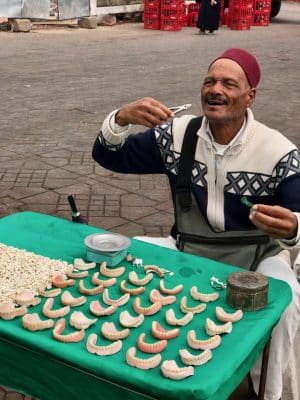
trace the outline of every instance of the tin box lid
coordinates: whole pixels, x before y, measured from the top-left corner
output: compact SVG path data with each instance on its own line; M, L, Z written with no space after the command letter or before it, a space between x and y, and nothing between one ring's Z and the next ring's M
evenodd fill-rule
M101 252L115 252L123 250L129 247L131 243L130 239L127 237L119 234L111 233L95 233L97 234L92 234L86 237L84 240L85 245L89 248Z
M228 286L234 289L245 292L249 293L253 293L265 290L268 286L268 279L262 274L257 272L251 271L239 271L230 274L227 279Z

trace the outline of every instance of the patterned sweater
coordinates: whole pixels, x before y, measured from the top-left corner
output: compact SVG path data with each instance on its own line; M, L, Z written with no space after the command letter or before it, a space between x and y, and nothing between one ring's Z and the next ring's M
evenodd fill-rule
M201 211L212 227L218 231L254 228L249 218L249 210L241 201L241 196L246 196L252 202L285 207L294 211L298 219L298 227L297 242L299 242L300 230L300 154L295 145L277 131L269 128L254 119L252 112L248 108L245 130L244 134L227 149L217 165L216 160L216 152L206 129L206 121L205 116L198 132L198 138L192 175L192 188ZM103 125L102 130L94 145L93 152L93 158L102 166L115 172L143 174L163 173L167 175L174 200L175 187L181 151L182 142L186 127L193 115L186 115L179 118L175 118L171 123L167 123L134 135L115 134L107 128L107 120ZM287 241L282 247L290 247L285 245L292 244ZM176 234L173 227L172 236Z

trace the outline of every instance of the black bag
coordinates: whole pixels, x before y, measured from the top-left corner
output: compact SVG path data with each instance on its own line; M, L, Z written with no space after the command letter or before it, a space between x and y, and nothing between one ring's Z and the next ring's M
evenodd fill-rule
M260 261L269 256L278 254L281 249L278 243L273 239L258 229L242 230L236 230L219 232L214 231L202 215L191 188L191 178L196 146L198 138L197 132L201 125L202 121L202 117L198 117L191 120L187 127L183 141L179 166L179 171L176 184L175 207L175 213L177 233L177 239L176 244L179 250L209 258L228 264L238 266L250 270L255 270Z

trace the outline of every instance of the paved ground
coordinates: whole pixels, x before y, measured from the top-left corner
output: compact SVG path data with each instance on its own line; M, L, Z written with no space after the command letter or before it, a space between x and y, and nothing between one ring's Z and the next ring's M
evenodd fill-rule
M299 72L300 50L300 3L285 2L279 17L268 27L253 27L248 31L233 31L224 26L212 37L196 36L194 28L186 28L179 32L168 32L144 30L142 24L120 24L114 27L99 27L95 30L61 29L34 30L27 34L0 32L1 63L0 72L1 91L0 122L0 217L19 211L30 210L70 218L67 195L74 194L81 212L86 216L90 224L128 235L166 235L173 221L171 202L165 178L161 176L133 176L114 174L95 165L91 157L91 147L105 115L122 104L147 95L155 97L169 105L193 103L192 112L199 112L199 87L210 61L228 47L246 47L256 54L261 63L262 71L262 81L254 109L257 119L279 130L300 146L299 128L300 124ZM10 394L2 396L0 391L0 399L14 400ZM291 400L289 394L283 400Z

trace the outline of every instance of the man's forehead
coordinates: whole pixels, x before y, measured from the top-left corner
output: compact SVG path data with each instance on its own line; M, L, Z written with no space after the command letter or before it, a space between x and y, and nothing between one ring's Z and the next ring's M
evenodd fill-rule
M244 71L240 65L236 62L233 60L224 58L220 58L210 65L209 70L208 68L207 76L212 76L216 75L230 78L235 79L242 79L246 81L247 82L248 80Z

